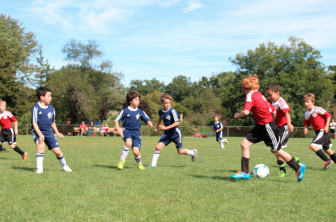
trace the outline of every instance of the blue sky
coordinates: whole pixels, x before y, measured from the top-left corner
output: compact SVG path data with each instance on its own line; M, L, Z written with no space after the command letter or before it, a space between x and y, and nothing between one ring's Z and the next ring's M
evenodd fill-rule
M288 36L296 36L302 38L309 44L321 51L323 57L321 61L326 65L336 65L335 57L336 47L336 0L321 0L317 1L307 0L243 0L237 1L215 0L90 0L0 0L0 13L8 15L20 20L27 31L35 33L37 40L43 47L43 54L52 66L59 68L67 64L60 49L68 41L73 38L85 42L89 40L94 40L99 43L107 58L112 59L116 71L122 71L125 76L123 82L127 87L132 79L150 79L155 78L168 83L176 76L181 74L189 77L196 82L201 77L225 71L232 71L236 69L228 60L228 58L255 48L261 43L270 40L278 44L287 43Z

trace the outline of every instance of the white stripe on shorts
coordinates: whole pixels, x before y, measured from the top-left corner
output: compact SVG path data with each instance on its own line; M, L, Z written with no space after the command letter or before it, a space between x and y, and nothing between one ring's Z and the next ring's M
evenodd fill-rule
M275 136L273 131L269 124L267 124L269 123L265 124L266 129L272 141L273 146L272 150L275 151L277 150L278 145L278 141ZM280 139L279 137L279 142L281 142Z

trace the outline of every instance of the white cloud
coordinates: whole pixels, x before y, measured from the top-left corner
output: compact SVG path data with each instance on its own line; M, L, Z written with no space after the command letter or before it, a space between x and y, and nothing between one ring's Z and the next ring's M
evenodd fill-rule
M187 13L188 12L196 10L203 7L203 5L201 3L192 1L189 1L188 6L189 7L184 8L183 11Z

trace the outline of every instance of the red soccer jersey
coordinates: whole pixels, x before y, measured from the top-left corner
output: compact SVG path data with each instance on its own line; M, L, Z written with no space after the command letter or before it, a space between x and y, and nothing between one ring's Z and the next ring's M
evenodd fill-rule
M286 124L287 124L286 113L290 112L290 108L287 102L281 97L280 98L278 101L272 103L272 104L275 108L277 110L276 112L276 116L275 120L274 120L278 127L282 126Z
M320 107L314 106L312 110L311 111L307 110L305 111L304 124L305 126L309 126L310 124L311 123L314 129L315 130L319 130L324 128L326 124L326 118L331 117L331 114L327 112L327 111Z
M16 122L17 120L13 114L8 111L4 111L1 115L0 113L0 122L2 129L9 129L13 127L12 122Z
M83 128L84 130L88 127L87 126L86 124L82 124L81 123L80 128Z
M268 101L258 90L250 92L246 95L246 101L244 106L243 109L244 110L252 111L256 122L259 125L264 125L267 123L271 122L273 119L272 114L272 110L271 106Z
M109 127L104 127L104 130L107 131L109 130Z

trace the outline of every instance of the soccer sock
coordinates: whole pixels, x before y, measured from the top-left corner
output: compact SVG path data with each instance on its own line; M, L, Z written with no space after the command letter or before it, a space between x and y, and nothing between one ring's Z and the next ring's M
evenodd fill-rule
M330 158L334 161L332 162L336 163L336 154L335 153L331 155L330 154Z
M3 150L2 143L0 145L0 151L2 151Z
M19 147L15 146L14 151L15 151L21 155L21 157L24 153Z
M189 155L194 156L195 154L196 153L192 150L188 150L187 148L187 153L184 155Z
M139 157L134 157L135 160L137 165L143 164L142 163L141 158L141 154Z
M37 168L38 169L43 169L43 165L44 153L41 153L37 152L36 154Z
M281 172L281 170L285 173L286 173L285 164L285 162L283 161L277 160L277 163Z
M298 171L300 169L300 165L296 162L294 158L292 156L292 159L286 163L290 166L290 167L296 171Z
M66 162L63 153L61 157L57 157L57 158L60 163L61 167L62 167L66 166Z
M316 153L316 155L317 155L324 161L328 161L329 160L322 150L323 149L319 149Z
M120 160L121 160L125 162L125 160L130 150L130 148L127 148L125 145L124 147L121 154Z
M160 151L155 151L153 155L151 164L152 166L156 166L158 158L160 154Z
M223 148L224 146L223 142L220 142L221 147Z
M241 168L244 173L248 174L250 173L249 170L249 158L242 157L241 160Z

